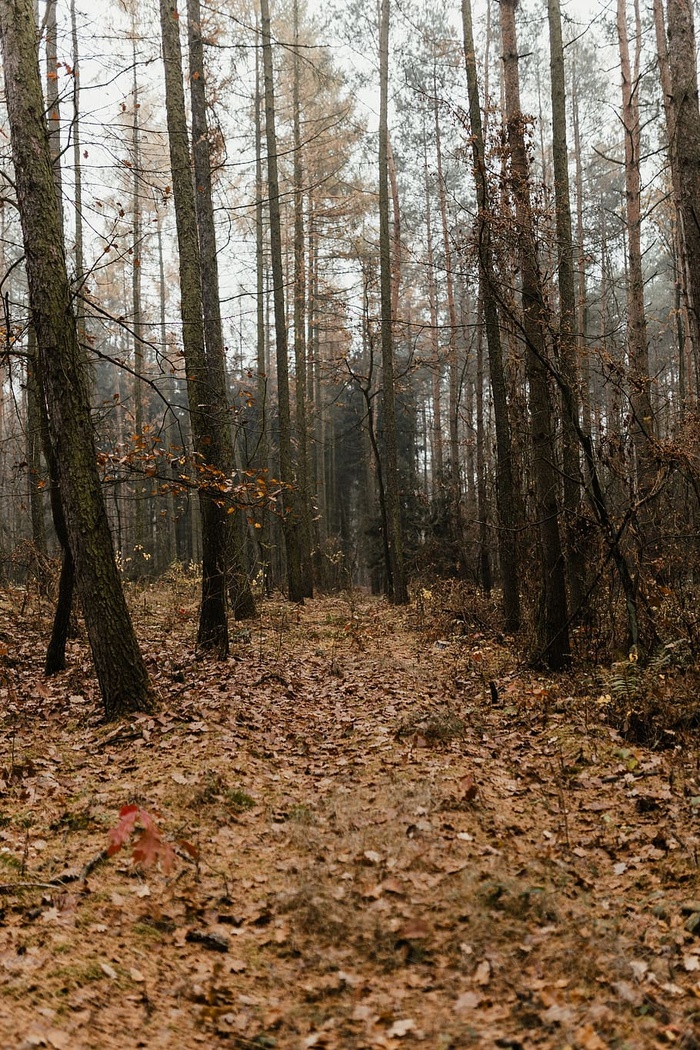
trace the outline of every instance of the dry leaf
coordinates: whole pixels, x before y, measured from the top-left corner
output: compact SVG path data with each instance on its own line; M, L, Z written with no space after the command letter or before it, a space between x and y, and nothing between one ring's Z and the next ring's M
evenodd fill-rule
M367 862L372 865L379 865L382 861L382 856L378 852L371 850L366 850L362 855Z
M488 985L491 979L491 963L487 960L483 960L477 967L473 978L474 982L480 986L484 986Z
M118 975L114 968L107 963L101 962L100 967L104 973L107 977L113 980L117 979Z
M46 1040L49 1046L57 1050L73 1050L74 1044L74 1037L60 1029L52 1028L46 1032Z
M430 934L430 928L426 922L420 918L414 918L408 920L406 924L397 932L397 940L417 940L427 938Z
M608 1050L608 1045L600 1038L591 1024L587 1024L576 1030L574 1038L577 1050Z
M405 888L399 880L393 877L389 877L379 885L384 892L399 896L405 895Z
M394 1022L387 1032L387 1036L390 1038L402 1038L410 1032L416 1030L416 1025L413 1019L402 1019Z
M478 1008L483 998L477 993L473 991L465 991L456 1001L453 1008L456 1012L474 1010Z

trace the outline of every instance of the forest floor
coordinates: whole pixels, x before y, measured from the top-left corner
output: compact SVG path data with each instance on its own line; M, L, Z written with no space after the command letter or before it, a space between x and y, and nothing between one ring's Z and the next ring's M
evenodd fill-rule
M132 606L163 706L158 715L105 725L84 638L71 643L70 670L48 681L40 673L50 607L17 591L0 591L0 1049L255 1048L543 1048L601 1050L605 1048L700 1047L700 888L698 884L699 738L688 731L675 747L653 750L627 743L610 723L606 677L545 678L532 673L486 623L453 616L426 592L407 610L361 595L313 600L301 608L265 601L258 623L237 630L228 662L196 661L193 648L197 609L196 585L182 581L132 591ZM126 804L140 805L157 824L150 843L173 842L172 868L135 864L129 846L107 858L108 833Z

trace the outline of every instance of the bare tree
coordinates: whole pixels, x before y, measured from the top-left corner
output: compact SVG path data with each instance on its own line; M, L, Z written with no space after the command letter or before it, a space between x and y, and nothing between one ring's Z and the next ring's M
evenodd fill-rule
M388 129L389 0L382 0L380 11L380 35L379 46L380 68L379 158L379 232L383 411L386 511L385 528L388 553L389 592L392 602L404 605L408 600L403 557L403 545L399 488L394 363L392 300L392 265L389 214L388 157L389 140Z
M506 629L511 632L517 630L520 624L519 568L516 535L519 499L514 475L512 443L498 313L497 293L491 239L489 187L486 166L485 145L480 105L470 0L462 0L464 47L469 103L473 165L477 199L476 236L480 293L482 297L490 379L493 399L496 436L496 500L500 526L498 544L503 590L503 603Z
M301 538L301 523L297 509L293 470L287 324L285 312L281 220L272 54L270 13L268 0L260 0L263 52L263 63L269 199L271 260L273 287L279 415L279 435L280 479L284 487L282 498L283 510L283 527L287 560L288 597L292 601L302 602L306 594L302 576Z
M36 27L32 0L0 0L0 23L7 104L32 316L37 338L39 363L47 406L49 435L55 460L70 549L75 563L76 582L107 718L113 718L132 711L149 711L153 706L153 693L128 612L115 561L113 546L100 483L89 403L85 357L80 346L66 263L59 203L57 198L36 53Z
M540 552L540 607L536 618L543 661L552 669L560 669L570 657L565 569L560 537L558 495L559 477L555 456L553 403L550 390L545 330L547 323L546 309L539 270L530 192L530 175L520 98L518 53L515 14L517 0L502 0L500 7L506 113L510 171L510 185L514 200L518 238L523 320L522 326L528 387L530 424Z

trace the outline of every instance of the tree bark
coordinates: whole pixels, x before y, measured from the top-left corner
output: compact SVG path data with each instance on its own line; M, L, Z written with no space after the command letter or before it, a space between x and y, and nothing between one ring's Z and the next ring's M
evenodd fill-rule
M431 198L428 174L427 137L424 132L425 214L426 218L427 264L428 293L431 327L432 369L432 426L431 455L433 497L437 498L440 488L444 482L444 466L442 420L442 368L440 356L437 287L433 243Z
M202 546L202 594L197 644L200 650L223 656L228 652L227 602L228 528L225 498L227 479L222 467L220 414L213 405L214 397L205 348L202 300L201 269L194 188L191 173L189 139L186 120L178 10L175 1L159 0L165 81L166 110L179 257L183 349L187 379L187 391L198 482Z
M313 575L311 555L312 537L309 478L307 404L307 353L305 323L306 288L303 171L301 128L299 26L298 0L294 0L293 8L294 30L293 74L293 133L294 149L293 172L294 220L294 339L296 428L298 447L297 462L298 503L300 519L300 533L302 586L305 597L313 597Z
M537 624L542 661L553 670L561 669L570 658L565 568L559 529L558 487L559 477L554 457L554 419L548 372L545 330L547 319L539 269L530 195L530 178L520 98L517 39L515 16L517 0L501 0L501 30L511 190L514 198L519 248L526 374L528 383L530 424L540 552L540 605Z
M621 66L622 88L622 119L625 147L625 176L627 235L628 289L627 300L627 341L630 370L630 400L632 415L632 436L636 461L638 496L642 500L647 497L653 488L655 469L652 452L652 443L654 436L654 416L651 401L651 387L647 330L644 299L644 284L641 242L641 130L638 89L641 42L641 24L636 0L635 5L637 27L635 66L634 73L631 68L628 35L626 0L617 0L617 26Z
M681 221L681 237L684 250L681 257L684 285L688 290L690 328L693 360L696 376L695 397L700 396L697 384L699 369L698 356L700 352L700 110L698 100L698 84L695 31L692 0L667 0L668 41L671 99L665 88L670 155L674 189Z
M195 187L195 204L200 252L202 300L206 357L210 391L210 413L209 426L217 432L216 446L219 451L219 461L214 463L228 479L233 477L235 461L230 422L225 353L219 297L220 291L213 203L209 132L206 108L206 85L201 20L200 0L187 0L188 24L190 89ZM240 519L240 510L225 507L220 524L227 553L226 572L228 589L235 620L253 618L257 611L244 565L236 518Z
M445 284L449 323L448 374L450 474L450 494L451 528L455 541L460 538L461 502L459 439L459 380L457 356L457 316L455 300L454 281L444 173L443 169L439 107L437 95L437 78L433 68L433 100L437 172L437 185L442 231L443 248L445 268Z
M571 411L579 415L579 383L576 341L576 299L573 244L566 125L566 90L560 0L548 0L548 13L551 65L552 142L558 263L559 309L559 362L564 380L572 394ZM566 516L565 531L567 550L567 573L570 607L576 612L584 603L586 569L584 557L577 540L581 490L580 455L575 421L565 410L562 423L563 510Z
M512 443L497 303L496 284L491 243L490 198L485 158L485 145L479 96L470 0L462 0L463 36L469 103L473 163L477 202L476 236L479 267L479 283L482 300L495 423L497 459L496 468L496 498L499 520L498 546L503 590L503 606L506 631L513 632L520 627L519 569L517 543L518 506L520 502L514 475Z
M382 0L380 12L380 104L379 127L379 233L383 414L387 543L389 558L389 595L394 604L406 604L409 599L405 578L398 470L398 444L395 395L392 299L392 269L389 210L388 165L388 67L389 45L389 0Z
M88 397L86 365L80 346L67 271L59 204L56 193L36 52L36 24L31 0L0 0L0 22L8 111L32 316L37 336L40 368L45 390L51 444L55 456L71 552L75 561L76 581L107 718L113 718L129 712L152 710L153 694L130 619L115 562L113 546L101 490Z
M285 310L284 282L279 183L270 16L268 0L260 0L263 50L263 65L265 108L265 124L267 148L271 262L272 268L279 418L280 479L282 483L282 500L283 530L287 560L288 597L290 601L303 602L305 594L302 573L300 522L297 509L292 451L292 445L287 326Z

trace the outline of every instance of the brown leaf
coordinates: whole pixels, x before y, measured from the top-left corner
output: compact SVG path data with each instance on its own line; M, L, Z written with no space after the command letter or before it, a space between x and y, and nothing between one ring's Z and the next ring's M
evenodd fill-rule
M469 774L460 779L460 787L463 793L463 801L470 802L476 798L479 792L478 786L474 780Z
M412 918L397 932L397 940L402 941L418 940L426 938L430 935L431 931L427 923L422 918Z
M389 877L380 884L380 887L384 892L399 896L405 895L405 889L400 881L394 877Z
M453 1008L456 1012L472 1010L476 1010L481 1003L482 998L478 993L471 991L466 991L456 1001Z

